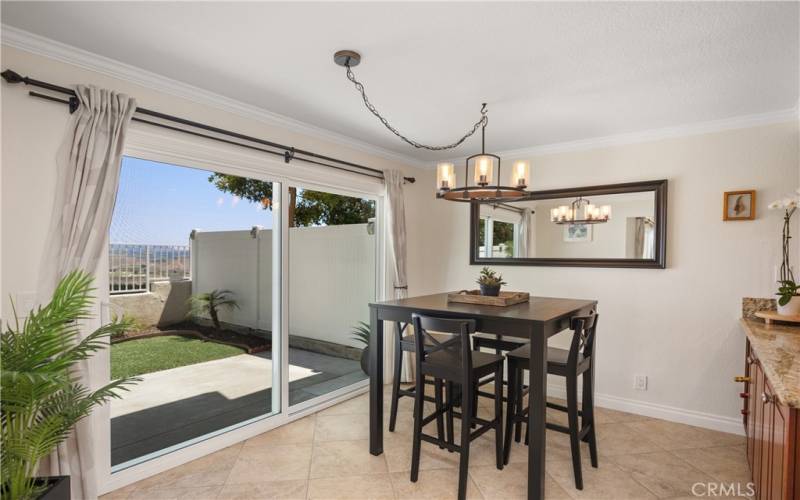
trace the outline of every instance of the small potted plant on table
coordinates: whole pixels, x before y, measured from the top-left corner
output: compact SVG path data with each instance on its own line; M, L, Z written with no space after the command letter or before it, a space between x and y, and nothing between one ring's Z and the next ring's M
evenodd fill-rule
M502 285L508 284L503 279L502 275L495 272L487 267L484 267L481 271L479 277L475 282L479 284L481 296L498 296Z

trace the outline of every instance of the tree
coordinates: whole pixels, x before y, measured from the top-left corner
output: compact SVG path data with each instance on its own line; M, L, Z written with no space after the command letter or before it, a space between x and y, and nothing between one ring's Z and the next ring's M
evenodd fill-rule
M335 225L366 223L371 218L375 216L375 207L373 201L358 198L308 190L302 190L298 195L297 188L289 188L290 199L288 206L290 226ZM220 190L262 205L266 209L271 209L273 196L272 183L263 181L230 175L214 173L208 179Z

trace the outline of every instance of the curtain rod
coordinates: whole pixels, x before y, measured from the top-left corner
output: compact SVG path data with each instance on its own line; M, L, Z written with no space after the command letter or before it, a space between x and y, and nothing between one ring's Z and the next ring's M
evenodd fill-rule
M286 164L297 160L355 174L384 179L384 173L380 170L301 149L250 136L141 107L136 107L136 113L158 119L258 144L272 149L252 145L171 125L134 116L132 120L138 122L187 134L283 157ZM30 96L69 105L70 114L75 112L79 106L76 92L72 89L22 76L13 70L7 69L0 74L6 82L13 84L21 83L70 96L65 99L33 91L28 91ZM415 183L415 177L404 177L405 182Z

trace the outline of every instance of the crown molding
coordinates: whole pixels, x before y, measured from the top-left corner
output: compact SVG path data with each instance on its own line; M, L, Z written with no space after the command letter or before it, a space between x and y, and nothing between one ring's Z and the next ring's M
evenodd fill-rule
M563 153L584 151L643 143L673 138L685 137L732 130L762 126L800 120L800 100L794 107L782 110L690 124L585 139L495 152L499 156L507 158L525 158ZM450 161L463 162L467 157L460 157Z
M337 144L346 146L358 151L419 168L429 168L431 163L379 147L339 133L313 125L249 104L112 59L5 24L0 24L0 39L4 45L60 61L108 76L127 81L160 92L212 107L250 119Z

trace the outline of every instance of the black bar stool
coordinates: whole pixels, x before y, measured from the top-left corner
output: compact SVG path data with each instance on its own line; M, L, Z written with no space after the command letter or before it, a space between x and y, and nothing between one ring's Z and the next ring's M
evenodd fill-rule
M494 349L496 355L501 355L505 352L509 352L513 350L521 347L529 343L529 339L485 333L477 333L472 336L473 348L476 352L483 348ZM478 382L478 388L475 392L473 404L473 414L476 414L478 405L478 397L483 397L493 399L494 393L481 390L482 386L495 382L495 377L492 375L484 378ZM521 424L518 422L516 433L519 434ZM507 386L507 381L501 377L502 384ZM501 400L506 401L505 397Z
M400 387L402 371L403 352L416 353L416 347L414 334L405 335L408 323L395 322L395 328L394 371L392 387L389 428L390 433L395 431L399 403L400 397L415 397L415 387L404 389ZM425 378L423 382L427 385L436 385L435 381L430 379ZM436 403L436 398L429 396L424 396L425 401ZM436 387L437 391L442 389L440 387Z
M594 420L594 358L593 351L598 315L593 311L588 315L571 318L571 326L573 337L569 350L548 348L547 373L566 377L567 407L548 402L546 406L568 413L568 427L550 423L546 424L546 428L569 434L576 489L583 490L580 454L580 442L585 440L589 444L591 463L594 468L598 467L597 447ZM508 409L504 445L504 463L508 463L510 455L512 425L528 421L529 407L524 408L522 403L524 392L522 385L524 370L528 369L530 361L530 349L529 344L508 353L507 358L509 365L509 388ZM582 410L578 410L577 385L579 375L583 375ZM520 442L518 433L515 441ZM580 415L581 425L577 422ZM526 432L526 444L528 439Z
M485 420L472 415L473 394L481 378L491 374L498 378L502 377L504 357L500 355L473 351L471 347L471 336L475 331L475 320L446 319L427 317L414 314L412 320L414 325L416 348L416 390L414 410L414 427L412 453L411 482L418 480L421 442L426 441L460 454L458 498L463 500L466 496L470 442L494 428L496 441L496 464L498 469L503 469L502 416L502 384L495 384L495 414L493 420ZM447 401L443 407L438 404L433 414L423 416L424 395L423 377L434 377L437 383L436 400L440 399L439 380L447 384ZM448 427L445 441L422 432L424 426L446 413ZM453 420L454 413L453 408L458 404L453 385L459 385L461 389L460 401L461 407L461 438L458 446L454 443ZM441 340L441 334L450 334L446 340ZM473 422L479 425L475 431L471 429ZM428 332L433 330L437 335Z

